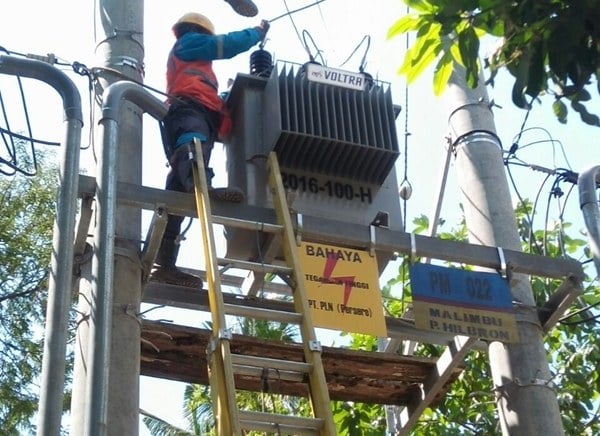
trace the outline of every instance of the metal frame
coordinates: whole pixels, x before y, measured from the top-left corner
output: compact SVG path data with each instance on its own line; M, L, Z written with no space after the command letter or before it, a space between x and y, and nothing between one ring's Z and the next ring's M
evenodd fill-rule
M301 229L303 239L363 248L385 253L402 253L413 256L439 259L490 268L508 273L522 273L553 278L563 279L561 286L539 311L517 311L517 319L540 323L545 332L551 329L569 306L580 294L584 273L580 263L572 260L551 258L502 249L499 257L499 247L490 247L400 232L388 228L350 224L324 218L303 215ZM424 409L429 406L441 388L471 348L485 351L487 343L470 338L415 329L413 321L402 319L386 319L388 334L394 341L405 340L446 345L446 349L437 362L437 370L422 386L420 395L400 411L399 434L407 434ZM131 206L154 210L156 204L164 204L168 212L188 216L202 216L202 221L230 225L244 221L253 230L274 233L278 225L274 210L241 204L235 206L215 204L211 220L205 221L206 212L195 214L193 208L194 204L190 195L121 183L117 183L117 200ZM283 320L295 312L290 303L272 302L263 299L236 297L230 294L222 294L223 314L241 314L251 310L255 316L267 318L273 317L274 312L283 313ZM162 304L208 310L207 298L177 286L156 285L149 283L146 288L144 302ZM95 185L92 177L80 176L80 194L85 195ZM223 283L240 288L244 278L223 276ZM289 292L285 285L265 284L281 293ZM218 259L219 264L226 264L228 259ZM251 304L260 307L250 309ZM244 266L252 266L250 261ZM298 221L294 227L299 227Z

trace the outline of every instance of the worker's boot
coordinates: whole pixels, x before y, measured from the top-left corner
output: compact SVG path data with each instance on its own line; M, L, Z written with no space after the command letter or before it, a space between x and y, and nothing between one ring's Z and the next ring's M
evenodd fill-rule
M202 289L203 283L201 278L184 272L177 268L175 264L180 246L173 238L163 238L159 251L150 275L150 280L164 283L177 285L191 288Z
M233 8L235 12L242 16L251 17L256 16L258 12L257 6L250 0L224 0Z
M219 188L215 188L209 187L208 189L209 197L212 199L222 201L233 202L238 203L244 200L245 197L243 191L239 188L235 187Z

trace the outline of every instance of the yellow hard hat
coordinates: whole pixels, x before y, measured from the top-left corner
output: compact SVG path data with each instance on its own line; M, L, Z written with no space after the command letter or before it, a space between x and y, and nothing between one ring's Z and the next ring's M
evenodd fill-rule
M205 16L201 14L193 12L190 12L183 15L173 26L173 31L180 24L184 23L188 23L195 24L201 27L205 30L214 35L215 33L215 29L213 23Z

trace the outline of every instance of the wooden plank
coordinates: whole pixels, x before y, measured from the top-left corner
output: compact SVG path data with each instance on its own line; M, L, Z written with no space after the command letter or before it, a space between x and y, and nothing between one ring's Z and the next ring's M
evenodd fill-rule
M552 329L568 308L582 293L581 282L573 276L570 276L563 282L539 311L539 317L545 333L547 333Z
M419 385L427 380L437 369L435 360L411 356L401 356L391 353L379 353L328 347L323 347L322 359L331 400L353 401L365 403L402 405L408 403L419 391ZM141 375L156 377L188 383L208 384L206 349L211 334L209 330L152 321L143 321L141 361ZM301 344L296 344L258 339L234 334L230 344L232 353L302 362L304 358ZM235 376L236 384L239 389L261 392L266 386L271 393L306 397L308 393L307 384L273 378L265 381L253 376ZM453 368L449 379L434 397L433 404L442 399L451 383L458 377L463 368Z

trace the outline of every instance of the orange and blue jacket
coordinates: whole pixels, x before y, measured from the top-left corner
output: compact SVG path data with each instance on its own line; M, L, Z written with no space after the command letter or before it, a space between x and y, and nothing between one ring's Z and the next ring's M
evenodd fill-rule
M167 66L167 94L172 97L181 97L192 100L210 110L220 114L220 122L218 128L218 137L224 139L231 129L231 120L224 102L219 95L218 82L212 67L212 60L228 59L248 50L262 39L262 33L256 28L249 28L240 31L236 31L221 35L213 35L191 32L186 33L179 38L174 45L169 55Z

